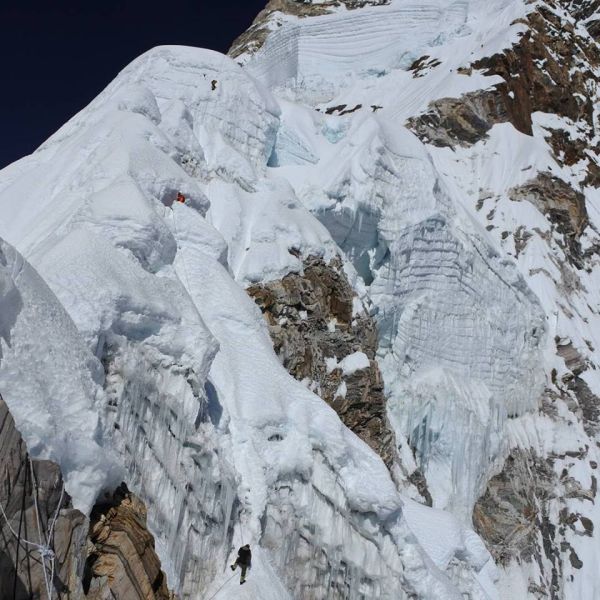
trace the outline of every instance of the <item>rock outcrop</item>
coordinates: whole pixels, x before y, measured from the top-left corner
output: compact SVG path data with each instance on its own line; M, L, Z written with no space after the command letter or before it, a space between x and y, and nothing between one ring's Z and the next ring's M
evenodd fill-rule
M394 439L387 422L383 382L375 357L378 342L375 320L364 311L355 314L354 305L358 301L344 273L339 258L326 263L321 257L310 256L304 259L303 273L291 273L280 280L250 286L247 291L261 309L268 323L275 350L287 370L297 379L302 381L334 408L346 425L382 456L389 468L394 458Z
M165 575L161 570L161 565L154 549L154 539L146 527L146 506L122 484L112 495L97 503L92 512L89 533L89 551L84 579L84 589L91 600L117 599L172 600L176 597L167 588Z
M443 98L430 102L427 113L408 119L408 125L419 137L422 141L442 147L469 146L487 137L488 132L494 124L509 121L509 114L500 94L497 90L486 90L466 94L458 98ZM414 72L419 73L418 66Z
M583 24L592 37L598 42L600 39L600 0L566 0L565 4L576 19Z
M85 561L87 526L87 519L82 513L72 508L71 501L64 489L60 469L55 463L45 460L32 460L5 402L0 397L0 476L3 484L0 488L0 503L3 509L0 524L0 597L15 600L28 600L32 598L46 598L49 590L64 599L75 600L84 597L81 582Z
M593 106L587 86L599 80L591 68L600 65L600 54L597 47L587 38L581 36L572 22L560 17L550 3L539 5L537 10L529 14L524 23L528 29L521 37L520 41L509 50L478 61L472 65L474 69L482 69L488 75L499 75L506 82L495 87L506 108L509 120L520 132L532 135L532 114L537 111L547 112L568 118L575 122L582 120L593 128Z
M528 200L552 222L563 239L562 249L575 267L582 268L583 264L583 258L580 241L580 237L588 223L588 217L583 194L549 172L540 172L536 177L525 184L510 190L509 195L513 201Z
M174 600L175 596L168 590L154 547L153 535L146 529L144 504L121 485L112 496L94 506L91 520L73 507L69 495L65 492L60 467L52 461L31 459L5 402L0 398L0 476L3 484L0 488L0 503L3 512L0 516L0 599L29 600L33 598L57 598L64 600Z
M557 494L557 480L550 464L530 451L514 450L507 458L501 472L490 480L483 496L478 500L473 513L473 521L476 529L488 545L497 562L501 564L508 564L515 556L524 561L531 561L542 551L538 537L540 533L544 536L544 523L548 518L548 501ZM554 536L550 536L546 542L554 544Z
M589 368L596 368L589 363L573 345L570 339L562 339L557 337L555 340L557 353L564 361L568 371L558 380L554 371L552 375L553 382L566 404L579 420L588 435L593 436L597 434L600 429L600 398L593 393L583 376Z
M594 503L597 492L597 486L593 477L591 490L583 488L567 468L556 469L558 462L567 459L586 459L587 448L581 448L559 455L553 455L543 458L531 450L513 450L506 460L502 471L488 482L487 490L474 507L473 524L499 565L507 566L515 559L523 563L536 563L539 568L536 579L530 579L529 590L540 598L561 598L561 580L564 574L566 560L575 570L584 565L569 541L569 535L588 537L593 537L594 524L589 518L569 506L567 500L573 498Z
M578 135L572 135L562 129L548 128L548 140L557 158L570 164L582 160L586 165L587 173L586 184L598 185L600 173L597 164L600 151L596 148L591 152L584 142L593 138L595 126L591 87L597 87L599 80L596 67L600 66L600 51L593 38L594 24L588 26L589 36L583 35L577 24L594 14L593 7L583 8L580 3L561 2L570 13L561 14L552 3L542 3L521 22L528 28L512 48L477 61L459 70L467 76L477 69L488 75L500 76L504 81L488 89L466 94L458 98L443 98L432 102L426 113L408 119L408 126L424 141L439 146L469 146L484 138L494 124L510 122L519 132L532 135L532 114L537 111L565 117L577 125Z
M507 565L516 558L521 562L539 562L541 579L534 584L544 597L556 599L559 588L559 579L562 569L560 552L557 541L557 530L550 515L550 501L556 498L559 483L550 463L530 451L515 450L508 457L501 472L490 480L485 493L474 506L473 521L476 531L481 535L498 564ZM543 560L551 561L551 569L544 569Z

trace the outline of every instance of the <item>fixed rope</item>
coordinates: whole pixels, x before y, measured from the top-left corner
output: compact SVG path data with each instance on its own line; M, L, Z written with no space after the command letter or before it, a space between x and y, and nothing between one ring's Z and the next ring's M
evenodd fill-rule
M173 210L173 221L175 237L178 247L181 252L181 263L187 292L191 295L190 281L187 270L185 257L184 248L179 238L179 233L177 223L177 214Z
M206 600L213 600L220 592L225 586L228 583L238 574L234 572L210 597L203 599ZM243 509L240 514L239 524L241 540L243 547L245 545L244 536L244 532L242 522L244 513Z
M20 545L21 531L25 506L26 493L27 477L27 468L24 471L24 480L22 496L21 509L18 532L16 549L15 554L16 554L15 563L15 572L13 582L13 598L17 597L16 596L16 592L18 577L19 554L21 543ZM2 509L3 515L5 511Z
M233 573L214 593L213 595L207 598L204 599L206 600L213 600L226 584L230 582L236 575L236 573Z
M39 544L39 551L42 563L42 567L44 579L48 600L51 600L52 594L48 580L48 573L46 567L46 558L53 559L53 553L47 546L42 543L42 530L40 520L40 514L38 504L38 488L31 457L29 457L29 464L31 472L33 487L33 493Z
M240 520L239 522L241 539L242 543L242 546L246 545L245 544L244 538L244 534L242 522L243 518L243 511L240 515Z
M15 569L15 579L13 583L13 597L16 593L16 589L18 568L18 556L21 543L30 546L40 554L41 563L44 577L44 582L47 596L47 600L52 600L52 587L54 578L55 566L55 554L53 550L50 546L55 526L61 507L64 495L64 481L62 485L59 501L49 528L44 542L42 539L42 531L40 515L38 503L38 488L31 458L29 456L28 460L32 478L34 502L39 543L33 542L26 539L21 536L21 532L23 517L25 510L25 501L27 481L27 467L25 470L25 477L23 487L23 497L19 523L19 529L17 534L12 526L1 503L0 504L0 512L10 531L17 541ZM50 573L46 567L46 560L48 560Z
M60 495L58 503L50 527L47 540L48 544L53 543L54 528L61 508L64 494L64 482L62 482ZM51 562L51 571L50 582L53 583L54 581L55 565L56 563L54 555Z

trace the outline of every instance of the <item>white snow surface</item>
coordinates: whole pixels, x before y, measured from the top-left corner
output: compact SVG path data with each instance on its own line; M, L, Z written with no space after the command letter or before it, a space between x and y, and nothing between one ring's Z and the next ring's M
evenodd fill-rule
M426 517L405 521L402 498L381 459L350 431L322 400L290 377L277 360L261 313L242 288L244 282L266 280L302 268L296 251L331 256L339 250L325 227L299 202L291 184L267 174L267 163L274 147L280 111L274 98L230 59L209 51L162 46L137 59L93 102L70 121L31 156L0 174L0 234L23 253L60 301L65 321L72 318L78 343L70 346L96 367L93 380L72 392L96 417L46 423L42 411L49 398L44 390L26 399L8 383L3 391L10 408L23 404L24 416L16 412L19 425L31 414L40 415L22 430L31 447L61 448L60 436L74 436L80 419L95 430L76 465L64 452L47 451L64 468L76 504L90 507L90 492L106 480L106 465L94 470L85 457L99 457L96 438L109 446L126 481L148 503L148 521L171 586L187 598L200 598L223 582L222 567L231 550L243 540L261 544L254 561L253 583L243 593L249 595L260 580L280 599L285 587L293 597L319 597L329 584L350 586L352 596L403 597L410 589L424 598L459 598L463 588L482 598L477 572L491 558L483 548L473 557L463 552L464 527L448 513L450 553L459 564L452 567L431 558L410 527L428 528ZM50 346L69 342L66 326L40 337L29 335L30 351L46 357ZM56 398L57 414L78 407L68 395ZM349 356L346 371L365 367L365 355ZM19 323L9 320L3 329L17 339ZM345 266L359 289L358 277L349 263ZM239 594L228 587L219 592L224 598ZM325 567L316 560L316 548L327 559ZM185 204L174 202L177 191L187 196ZM10 372L10 354L1 365Z
M598 362L597 270L580 274L582 286L566 298L557 248L536 236L517 257L512 236L500 236L521 226L547 233L549 222L532 204L508 200L508 190L548 168L572 183L582 180L577 168L560 168L549 153L542 128L554 117L536 114L534 137L523 136L508 124L494 126L487 140L456 150L426 146L403 126L405 119L425 110L430 101L492 86L499 78L458 74L456 68L510 46L524 28L516 20L534 7L519 0L393 0L388 4L300 19L274 12L264 48L237 63L215 52L181 47L158 47L135 60L91 103L30 156L0 172L0 234L27 259L5 244L0 250L0 389L33 453L58 461L77 505L88 509L95 493L120 473L149 506L148 521L171 586L185 598L328 598L331 590L346 589L348 598L526 598L529 567L511 565L499 572L471 526L472 507L510 448L535 449L541 456L591 445L588 436L566 408L554 421L536 412L553 367L561 377L566 365L555 353L554 337L568 340L591 361ZM388 414L405 467L423 471L435 508L427 508L400 492L380 458L344 426L330 407L286 373L274 353L266 324L243 286L303 270L298 255L342 256L359 308L367 297L380 329L378 359L388 396ZM595 540L573 533L570 539L585 567L564 585L570 598L594 599ZM244 587L223 566L242 542L253 544L253 569ZM366 355L357 351L340 362L329 358L326 369L341 368L345 375L370 365ZM416 79L406 68L424 53L442 62ZM598 190L584 190L592 224L598 228ZM600 394L598 370L583 374L591 390ZM587 490L594 484L583 466L578 474ZM583 240L592 248L597 236L591 229ZM495 205L494 228L488 229L491 204ZM186 195L185 205L174 202L178 191ZM475 207L484 191L484 211ZM574 497L571 510L584 510Z
M102 366L86 347L72 320L56 297L36 272L13 247L0 240L0 390L32 457L56 461L61 465L66 491L73 497L75 508L88 512L103 489L118 484L123 474L102 432L99 407L102 397Z
M340 368L342 369L343 375L350 375L362 369L369 368L370 362L367 356L364 352L357 351L343 358L340 362Z

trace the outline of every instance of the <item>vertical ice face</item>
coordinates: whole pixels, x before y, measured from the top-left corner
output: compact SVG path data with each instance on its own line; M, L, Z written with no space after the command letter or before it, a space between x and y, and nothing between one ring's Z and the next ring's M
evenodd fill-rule
M396 216L403 212L404 204L418 203L414 173L423 168L414 160L400 161L398 185L383 207L381 239L388 255L376 270L371 288L372 297L379 309L382 368L390 394L388 409L391 419L408 439L433 489L434 505L447 507L469 522L473 504L490 474L494 461L503 451L502 432L506 418L520 415L537 407L545 378L539 370L545 326L540 306L514 267L502 258L474 230L466 216L455 209L431 170L427 187L421 190L420 198L433 195L436 204L433 214L416 223Z
M504 451L502 431L507 417L515 417L536 408L544 384L540 366L545 327L540 305L514 266L492 247L461 205L461 198L445 187L425 149L411 133L376 117L363 117L343 139L336 142L336 152L300 195L308 202L316 187L328 197L313 212L325 224L369 287L369 295L376 306L380 340L380 363L390 398L387 411L399 435L406 437L431 485L434 505L449 508L469 523L473 505L494 466L494 462Z
M465 23L469 2L465 0L434 0L415 2L394 2L381 6L366 6L358 10L333 9L332 13L303 19L279 15L272 17L272 29L263 46L251 57L242 55L241 59L252 73L271 88L291 87L311 89L315 97L325 98L334 92L336 85L355 76L377 76L394 69L407 67L422 54L427 46L458 34Z

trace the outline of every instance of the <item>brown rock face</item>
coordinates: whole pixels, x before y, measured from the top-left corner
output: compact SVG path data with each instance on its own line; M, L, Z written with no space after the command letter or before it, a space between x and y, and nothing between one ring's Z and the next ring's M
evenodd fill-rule
M473 69L481 70L487 75L499 75L504 81L491 89L467 94L459 98L442 98L431 103L426 113L409 119L407 124L422 140L438 146L469 146L484 138L494 124L509 122L518 130L527 135L532 135L532 113L539 111L568 118L579 126L580 138L576 139L563 130L549 129L548 140L558 160L570 164L581 160L587 162L588 175L585 184L594 185L599 182L598 149L589 149L585 141L592 139L595 126L593 94L589 90L598 86L598 78L592 69L600 64L600 50L592 35L596 25L589 23L590 36L582 35L573 24L573 20L585 20L595 13L594 5L564 0L558 4L570 11L571 20L559 14L554 3L548 2L539 6L522 21L529 28L511 49L480 60L458 71L469 75Z
M169 592L161 565L154 549L154 538L146 528L146 506L122 484L110 498L96 504L92 512L89 533L89 544L90 548L84 580L84 589L89 599L98 600L108 597L115 600L172 600L176 597Z
M562 376L560 383L554 377L554 384L559 388L566 403L572 412L576 414L582 423L586 433L591 436L596 435L600 429L600 399L594 394L585 380L581 376L591 365L581 355L569 340L563 340L556 338L557 355L564 359L568 372Z
M600 0L566 0L565 4L578 21L582 22L590 34L596 41L600 40L600 20L599 16L600 10Z
M553 467L556 460L565 458L586 459L587 448L580 448L562 455L553 455L543 458L531 451L513 450L506 460L502 471L490 480L485 492L475 505L473 515L474 528L483 539L498 564L507 565L516 558L519 562L536 562L539 567L538 573L530 578L529 589L532 597L558 599L562 598L561 583L566 559L577 570L584 564L564 535L568 532L582 536L593 537L594 525L591 520L578 512L570 512L564 499L573 498L594 503L597 492L596 479L592 477L592 489L584 489L575 477L571 476L567 468L563 468L559 475ZM554 516L558 511L559 519Z
M59 467L51 461L31 460L6 404L0 396L0 476L2 483L0 487L0 502L5 515L0 514L0 599L29 600L33 598L48 598L48 590L61 599L74 600L84 597L81 582L85 560L85 540L87 532L87 520L83 514L73 509L68 495L63 492L63 482ZM39 548L27 542L46 546L50 552L43 559Z
M587 140L574 138L567 132L561 129L548 129L549 135L544 138L549 144L558 163L562 165L572 166L579 162L587 163L587 173L585 178L582 182L582 186L600 187L600 167L598 163L598 158L600 158L600 149L593 147L589 147Z
M487 490L474 506L473 521L476 530L486 542L496 561L501 564L507 564L515 557L525 561L531 561L540 550L538 543L538 535L543 529L543 522L547 517L546 511L548 498L555 488L554 472L542 459L530 453L515 449L507 458L502 471L488 482Z
M526 200L532 203L556 226L556 230L563 236L565 253L574 265L581 269L583 258L579 238L588 224L588 218L584 195L550 173L542 172L525 184L509 191L510 198L514 201L521 201Z
M353 317L353 291L342 269L341 261L337 259L327 264L320 258L312 256L304 259L304 274L292 273L280 280L249 287L247 291L261 309L268 323L275 350L283 364L296 379L305 381L307 385L334 408L346 425L382 456L389 467L394 457L394 437L387 423L383 382L375 357L377 334L374 320L366 314ZM369 358L369 366L346 375L339 366L333 366L333 359L338 362L354 352L363 352Z
M574 121L583 120L593 127L593 104L586 86L590 80L597 81L594 73L587 68L577 69L580 64L596 66L600 63L600 54L596 45L588 39L579 36L571 23L558 17L550 8L550 4L546 7L542 5L536 11L529 14L525 23L529 28L511 50L480 60L472 65L477 69L484 69L487 75L499 75L506 81L497 88L505 103L510 122L521 132L532 135L532 113L536 111L548 112L569 118Z
M410 119L407 124L419 137L423 141L440 147L469 146L486 137L488 132L495 123L505 122L509 120L508 112L500 94L496 91L480 91L467 94L457 99L445 98L434 101L429 105L427 113Z

